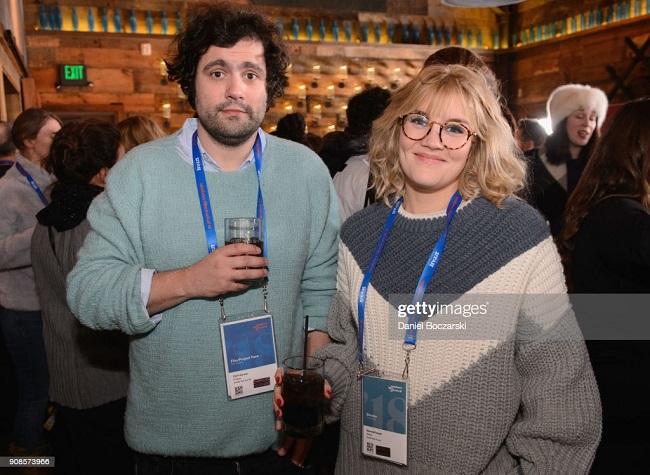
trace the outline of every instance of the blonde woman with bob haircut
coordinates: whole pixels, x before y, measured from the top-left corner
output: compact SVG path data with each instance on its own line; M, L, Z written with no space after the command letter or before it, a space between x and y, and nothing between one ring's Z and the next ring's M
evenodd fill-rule
M525 176L524 162L518 158L519 149L510 129L502 115L500 107L483 76L463 66L448 66L449 75L440 75L440 67L429 66L423 70L417 80L407 83L391 103L392 115L386 113L373 124L373 137L389 137L389 140L371 140L370 153L374 159L369 163L375 177L374 184L378 199L383 198L388 205L388 197L401 197L404 192L404 174L400 166L399 157L400 137L402 133L402 123L393 119L395 115L399 117L419 109L421 103L435 103L438 110L445 110L458 95L466 97L469 110L474 114L473 120L476 125L470 140L467 162L458 179L460 192L465 199L475 198L481 195L498 206L505 197L514 197L515 193L524 188ZM433 128L429 135L435 135Z
M467 474L588 473L601 435L601 413L598 391L583 339L567 298L561 263L547 226L536 210L514 196L524 185L525 174L516 143L485 77L460 65L437 65L424 68L414 79L394 94L387 109L373 125L369 156L378 202L353 215L342 225L336 294L329 313L328 330L333 342L315 353L326 361L326 375L333 388L326 416L330 422L340 418L341 428L336 474Z

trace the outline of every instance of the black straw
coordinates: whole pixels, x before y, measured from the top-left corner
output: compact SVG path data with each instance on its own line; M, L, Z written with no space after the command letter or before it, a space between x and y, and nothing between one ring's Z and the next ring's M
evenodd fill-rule
M305 316L304 341L303 360L303 369L307 369L307 353L308 331L308 323L309 317L310 316L306 315Z

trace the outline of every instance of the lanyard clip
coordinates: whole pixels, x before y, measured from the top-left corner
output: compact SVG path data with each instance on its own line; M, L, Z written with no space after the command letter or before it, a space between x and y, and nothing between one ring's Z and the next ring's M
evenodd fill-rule
M363 376L371 374L375 372L376 371L372 368L365 368L363 364L364 363L359 362L358 369L357 379L361 379Z
M268 301L268 295L267 284L266 280L263 284L262 282L263 293L264 309L265 313L269 314Z
M222 321L226 321L226 315L225 310L224 301L223 297L219 297L220 306L221 310L221 315Z
M405 359L405 364L402 376L403 379L408 379L409 375L409 371L410 357L411 351L415 349L417 345L408 343L403 343L403 347L406 352Z

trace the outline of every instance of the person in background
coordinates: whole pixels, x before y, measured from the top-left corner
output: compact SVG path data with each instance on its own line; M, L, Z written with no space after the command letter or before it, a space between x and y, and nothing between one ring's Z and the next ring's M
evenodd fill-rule
M279 120L274 135L281 138L305 145L307 145L306 140L306 127L304 115L300 113L292 113L286 115Z
M389 91L378 86L365 90L349 99L346 112L348 124L344 133L343 149L337 160L343 159L342 165L333 177L333 182L339 198L339 210L342 222L357 211L374 202L374 194L369 190L370 178L367 151L373 121L381 115L387 106L391 95Z
M501 112L509 126L514 136L517 132L517 123L515 118L507 104L506 100L501 94L501 85L495 74L479 55L468 49L460 46L450 46L440 49L433 53L425 60L424 67L439 64L446 65L457 64L471 68L478 72L486 81L490 89L499 100Z
M18 388L18 403L15 416L13 439L9 450L15 456L44 455L48 449L45 443L43 427L48 401L48 372L43 337L41 310L31 265L30 247L33 230L36 225L36 213L48 204L47 189L54 178L42 165L49 152L54 135L62 127L59 118L43 109L32 108L24 111L15 120L12 129L12 139L18 150L15 164L0 180L0 280L0 324L16 376Z
M390 92L378 86L374 86L352 97L349 102L346 110L347 124L343 132L335 131L328 133L324 138L323 145L319 154L328 167L332 177L345 168L349 157L365 155L367 151L368 142L373 120L377 118L383 112L390 97Z
M11 131L12 129L12 125L5 121L0 121L0 178L5 174L7 170L13 166L15 162L16 148L15 144L13 143Z
M541 124L536 120L532 119L522 118L517 121L517 126L516 137L519 142L522 152L528 156L533 156L537 153L536 150L543 146L547 137L547 133Z
M566 207L564 227L558 242L571 291L581 294L606 294L609 302L615 294L650 294L650 121L650 98L647 97L623 104L604 125L602 135ZM592 475L619 473L640 474L647 472L647 451L650 447L650 437L646 429L650 423L650 409L647 405L650 395L650 380L646 376L650 370L650 343L645 335L636 340L622 340L615 332L602 339L587 340L587 345L599 387L603 406L603 437L592 468ZM647 308L636 310L626 305L631 300L618 297L620 312L647 321ZM609 316L613 328L621 328L627 318L614 313ZM594 316L588 312L578 316L580 323L587 326L596 324L589 318Z
M91 471L96 474L128 474L133 472L133 461L125 441L123 424L128 382L128 339L123 333L95 331L81 325L68 308L66 301L66 277L76 262L77 254L90 228L85 214L93 199L103 191L108 171L124 153L118 130L108 122L90 119L83 122L67 124L55 135L50 153L43 166L56 177L51 194L51 203L37 214L38 222L31 241L31 260L42 310L44 338L50 376L49 395L56 408L53 443L57 474L84 475Z
M580 84L568 84L556 88L551 94L547 102L547 113L550 118L553 132L547 139L545 143L532 158L532 164L526 196L530 203L538 209L549 223L552 235L556 238L561 231L566 203L577 183L598 139L599 131L607 114L608 102L606 94L600 89Z
M488 83L488 85L497 98L501 98L500 83L496 76L489 66L484 62L482 58L469 49L459 46L448 46L437 50L426 58L423 67L434 65L444 65L457 64L472 68L481 74Z
M306 444L286 438L278 456L279 441L269 391L241 396L224 361L231 361L221 342L221 321L241 325L241 318L271 313L277 361L302 353L304 316L309 315L309 352L329 341L325 329L327 314L335 288L339 219L336 194L324 164L316 154L304 146L268 135L260 128L270 102L282 95L288 82L286 72L290 61L276 24L254 9L225 3L196 4L188 14L189 21L173 41L167 63L170 79L179 82L198 118L188 119L178 133L136 147L110 171L104 192L93 201L88 212L90 230L66 283L69 308L82 323L94 329L120 330L130 335L130 376L125 425L126 441L133 450L138 475L158 474L274 474L311 473L304 468ZM223 245L225 217L265 216L264 250L246 243ZM260 378L261 388L273 389L273 372L267 380ZM250 279L263 279L262 285L247 284ZM270 330L266 319L260 323Z
M323 140L321 136L314 133L308 131L306 135L306 145L315 152L319 153L322 147Z
M333 341L314 354L326 360L325 371L333 386L327 419L341 418L341 432L336 474L388 474L415 473L438 474L587 474L600 438L601 418L598 391L584 342L569 303L558 251L540 214L515 195L525 184L525 163L519 159L519 147L501 113L499 102L479 72L460 65L428 66L394 94L383 115L373 123L369 154L378 202L353 215L342 225L336 293L330 310L328 330ZM407 429L405 467L385 460L404 445L376 452L374 443L362 445L362 416L372 428L382 413L392 421L383 428L398 434ZM389 407L363 392L371 374L388 391L407 382L406 400ZM431 318L407 311L408 304L445 307ZM457 316L454 302L468 311L476 305L477 314ZM459 326L425 329L424 321ZM418 322L424 325L417 333L410 332Z
M163 129L153 120L145 116L137 115L126 118L116 125L121 135L121 142L124 148L125 152L129 152L133 148L141 144L167 136Z

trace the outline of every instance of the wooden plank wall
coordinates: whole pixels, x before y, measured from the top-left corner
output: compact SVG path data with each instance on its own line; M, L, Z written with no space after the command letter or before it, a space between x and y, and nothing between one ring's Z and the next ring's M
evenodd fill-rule
M472 24L497 24L495 13L484 9L459 9L437 6L429 12L434 16L406 14L404 4L392 0L388 2L389 12L340 12L299 8L261 7L272 18L282 17L293 63L290 85L284 98L275 102L269 111L264 126L269 130L287 112L301 112L307 115L311 130L322 136L334 127L341 128L345 117L344 107L349 98L370 84L391 87L409 80L421 67L425 59L439 47L426 45L426 26L435 22L466 28ZM162 105L169 102L172 112L168 129L175 130L194 113L179 96L176 84L161 84L160 64L172 39L172 35L98 32L99 18L94 32L55 31L40 29L38 14L42 3L33 0L25 0L25 16L29 69L37 85L42 106L57 111L95 107L98 111L121 108L120 116L139 114L147 115L163 125ZM59 64L85 64L92 87L56 87ZM87 8L126 8L134 2L93 0L60 0L58 3L65 14L76 4L78 16L85 16ZM421 44L388 44L387 22L395 22L396 42L401 40L399 23L421 24ZM356 29L351 43L331 41L331 22L332 18L349 19ZM317 38L317 18L327 18L327 41L306 41L304 29L306 18L312 18ZM138 7L138 22L146 8L166 10L171 23L172 13L189 2L160 2L152 1ZM290 39L291 18L299 19L301 26L301 40ZM359 26L363 22L370 22L369 43L360 42ZM381 23L381 44L374 43L373 22ZM348 79L343 88L339 87L341 65L348 66ZM489 64L493 61L493 49L477 50ZM318 85L313 87L313 67L317 63L321 68ZM151 56L141 56L141 43L150 43L152 50ZM127 11L123 9L122 22L124 30L129 32ZM487 28L482 38L487 45L493 38ZM369 67L374 67L374 76L369 75ZM451 44L458 42L455 32ZM418 4L421 8L427 3L419 0ZM302 85L306 86L302 93L298 88ZM109 21L112 30L112 10ZM339 25L343 36L343 22Z
M517 117L542 117L546 115L545 107L548 96L558 86L569 83L577 83L588 84L602 89L609 95L617 82L607 69L609 65L620 77L633 61L634 53L624 40L628 37L640 49L650 35L650 14L640 17L626 20L541 42L515 48L495 61L502 66L507 64L506 91L510 106ZM633 93L632 98L620 90L610 98L610 103L618 103L646 95L650 95L650 69L645 65L639 62L631 72L626 82ZM645 57L650 59L650 47L646 52Z
M168 102L171 106L170 130L177 129L192 112L178 96L175 84L161 84L160 65L172 37L158 34L100 33L37 30L39 3L35 0L25 0L25 17L29 72L34 79L42 107L56 109L78 109L120 110L122 115L145 114L162 124L162 104ZM634 56L624 41L629 36L639 48L650 33L650 14L639 17L540 42L509 49L475 50L494 68L504 85L504 93L516 117L545 115L546 98L555 87L570 82L590 83L609 92L616 82L606 68L610 66L621 75ZM307 113L307 102L299 98L298 85L305 84L310 107L320 103L322 117L311 130L323 135L329 126L339 124L348 99L368 82L367 67L375 66L374 84L390 87L397 67L402 84L415 74L426 57L439 47L424 45L297 41L289 40L288 45L294 62L293 73L286 97L276 102L268 113L266 127L273 126L287 111ZM459 22L483 21L494 24L508 22L514 30L544 18L558 18L567 11L564 0L528 0L517 6L523 10L516 15L497 15L492 9L450 9L430 0L426 17L408 15L402 2L388 0L389 13L358 12L355 21L387 19L398 21L437 21L455 19ZM85 64L94 87L54 88L57 81L57 65L65 63ZM628 83L636 96L650 94L647 68L640 63L631 74ZM289 23L293 15L302 18L335 13L303 9L281 10L268 7L268 14L275 18L280 14ZM171 10L192 1L161 1L144 2L148 7ZM72 3L117 6L134 5L128 1L80 0ZM347 64L349 77L344 88L338 88L338 67ZM570 4L575 8L589 8L603 1L576 0ZM321 65L321 78L313 89L312 66ZM151 43L152 56L141 56L141 43ZM628 99L620 90L612 102L621 102ZM329 100L331 94L330 85L335 85L333 97ZM71 4L72 0L61 0L59 4Z

